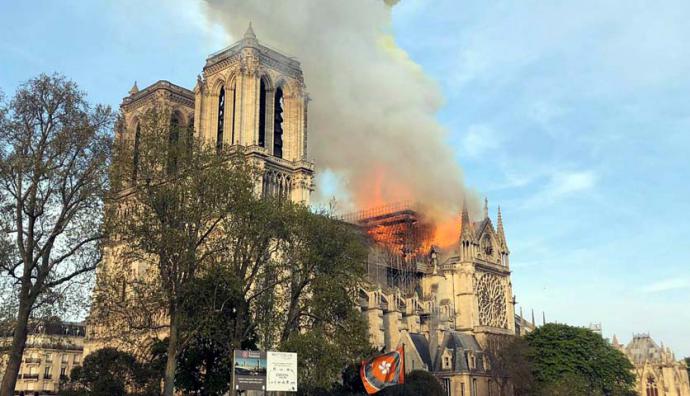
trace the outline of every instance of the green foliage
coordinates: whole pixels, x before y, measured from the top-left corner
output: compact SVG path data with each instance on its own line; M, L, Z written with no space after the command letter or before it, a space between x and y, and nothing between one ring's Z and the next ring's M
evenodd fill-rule
M385 388L377 395L384 396L416 396L420 395L431 396L444 396L446 393L438 380L429 372L421 370L414 370L406 375L405 384Z
M508 394L511 386L515 396L529 395L533 394L534 382L534 378L532 372L532 366L528 358L530 350L528 343L524 338L520 337L505 335L491 335L487 337L486 345L484 349L484 355L490 367L489 374L498 386L500 390L500 394Z
M560 324L546 324L525 337L530 347L529 356L538 386L546 394L565 394L560 392L570 392L569 395L583 394L626 395L633 391L635 380L632 364L622 353L609 345L601 336L586 329Z
M131 354L111 348L103 348L85 357L82 367L77 366L72 370L67 388L60 392L61 396L86 394L96 396L123 396L128 395L135 396L154 395L159 393L161 373L153 373L150 367L137 361Z
M183 317L182 330L189 338L178 357L178 367L175 380L176 387L186 393L205 395L222 395L230 388L233 349L257 349L252 335L242 340L240 345L234 345L234 338L228 329L238 327L237 309L239 305L245 304L237 278L224 266L215 266L189 284L182 300ZM246 325L248 320L241 318L242 325Z
M113 119L110 108L90 105L75 83L60 75L40 75L20 85L9 104L0 94L0 256L0 322L10 319L13 334L6 367L0 387L0 394L6 395L13 392L26 340L29 321L72 308L85 308L81 303L86 300L80 292L89 288L71 286L89 281L89 276L102 258L100 244L103 237L103 195L108 186L107 170L110 162L110 126Z

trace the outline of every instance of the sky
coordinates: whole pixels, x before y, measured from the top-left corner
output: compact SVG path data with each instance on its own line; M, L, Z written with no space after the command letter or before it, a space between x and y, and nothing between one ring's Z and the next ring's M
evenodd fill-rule
M446 140L463 172L466 185L488 197L492 214L500 204L510 249L513 289L527 317L533 308L538 318L578 325L601 323L605 337L615 335L626 344L634 333L649 332L655 340L671 347L678 357L690 356L690 198L690 72L690 2L676 0L661 2L592 0L570 1L517 1L402 0L392 11L392 31L396 43L439 86L444 102L436 117L447 130ZM232 43L233 39L224 29L207 18L203 5L191 0L60 1L41 0L30 2L0 1L0 87L9 97L20 83L42 72L61 72L77 82L93 102L118 106L136 79L140 88L163 78L192 89L208 55Z

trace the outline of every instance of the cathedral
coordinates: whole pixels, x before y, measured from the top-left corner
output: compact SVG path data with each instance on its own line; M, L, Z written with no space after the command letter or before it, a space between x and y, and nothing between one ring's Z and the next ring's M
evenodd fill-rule
M426 242L430 226L419 211L412 207L383 208L342 219L358 227L370 238L367 284L361 288L356 300L360 313L368 320L370 342L379 350L391 350L404 345L407 370L428 370L439 378L449 395L476 396L498 394L498 387L492 381L484 350L489 337L521 334L534 326L515 314L508 247L500 208L493 223L486 202L483 214L470 214L466 206L462 208L456 243L447 247L434 246ZM139 121L150 108L165 109L172 115L171 123L192 129L196 135L219 148L242 151L261 171L254 190L260 195L278 195L296 202L309 203L313 185L314 164L308 160L308 98L299 62L260 43L250 26L240 41L209 56L193 90L164 81L159 81L141 90L135 84L122 102L123 127L116 138L136 144L140 137ZM87 331L84 355L104 345L91 331Z
M682 361L677 361L673 352L662 344L658 345L648 334L635 334L630 342L626 346L620 343L614 334L611 345L625 354L633 364L637 382L637 391L640 396L690 396L690 383L688 377L687 367Z
M485 203L483 217L477 221L471 221L467 208L463 207L457 243L447 248L424 244L424 219L418 212L409 208L382 209L376 213L368 212L347 220L360 226L371 235L373 240L368 262L369 288L360 290L357 302L368 323L371 344L383 350L392 350L403 345L407 354L405 365L408 370L423 369L435 374L450 395L480 395L499 394L499 385L492 378L484 349L491 337L521 334L534 328L534 324L528 323L515 313L510 275L509 254L500 208L494 226Z

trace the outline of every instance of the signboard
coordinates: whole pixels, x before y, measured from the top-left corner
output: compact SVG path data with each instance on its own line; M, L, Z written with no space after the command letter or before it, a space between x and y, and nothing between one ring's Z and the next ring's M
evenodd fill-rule
M265 352L240 350L235 350L233 358L234 370L234 384L235 390L266 390L266 373L267 365Z
M267 364L266 391L297 391L297 354L288 352L267 352Z

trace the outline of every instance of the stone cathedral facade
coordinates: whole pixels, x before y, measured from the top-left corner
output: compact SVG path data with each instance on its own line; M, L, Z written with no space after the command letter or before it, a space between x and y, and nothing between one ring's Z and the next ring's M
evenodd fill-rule
M406 366L408 370L421 369L433 372L441 381L449 395L476 396L499 394L499 387L490 374L485 348L491 337L522 334L534 328L534 324L527 322L515 313L513 292L510 277L509 253L500 208L494 226L485 203L484 213L480 221L471 221L466 206L462 211L457 243L447 248L432 246L415 257L406 259L406 265L391 264L390 256L377 254L373 247L369 262L371 288L361 290L358 301L362 314L368 319L370 340L375 347L389 351L404 344L406 352ZM389 226L399 218L401 211L376 215L377 222ZM401 270L412 272L404 276L390 274ZM361 224L368 223L369 217L355 222ZM389 276L376 276L383 269ZM411 216L417 216L413 211L402 211ZM371 272L371 266L378 268ZM407 283L411 276L412 284Z
M307 159L307 96L302 72L299 62L260 44L250 26L242 40L231 46L209 56L193 91L165 81L159 81L140 91L135 83L128 97L124 98L121 107L125 120L125 126L122 138L135 142L139 117L151 107L165 108L171 111L174 123L193 128L197 136L217 146L244 151L250 161L258 166L263 178L257 185L257 192L261 194L278 194L297 202L309 203L313 182L314 164Z
M449 395L476 396L497 394L497 387L492 383L483 351L487 339L493 335L509 335L524 332L532 325L516 318L510 277L509 252L499 208L495 227L486 210L478 221L471 221L468 211L464 207L456 244L448 248L430 247L413 256L392 252L393 261L381 260L381 247L373 241L368 265L385 275L380 279L371 275L368 285L360 290L356 300L362 315L368 320L371 343L379 349L390 350L404 343L407 352L406 368L429 370L440 378ZM195 135L220 148L242 151L261 171L255 188L258 195L278 195L296 202L309 203L313 185L314 164L308 160L307 95L299 62L259 43L250 25L243 38L235 44L209 56L193 90L164 81L159 81L141 90L134 84L121 106L124 122L116 138L136 144L139 132L139 121L148 110L153 108L170 110L173 124L193 129ZM85 355L109 343L99 339L93 323L87 333L84 351ZM403 218L414 223L417 213L405 209ZM389 214L374 220L384 222L400 214ZM113 257L106 259L106 267L113 264ZM404 278L405 287L396 281Z

